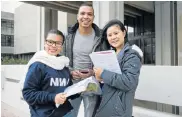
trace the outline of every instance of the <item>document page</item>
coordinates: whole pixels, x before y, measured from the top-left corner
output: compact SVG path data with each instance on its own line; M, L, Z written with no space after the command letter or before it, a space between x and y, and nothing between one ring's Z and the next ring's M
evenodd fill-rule
M110 51L106 51L92 52L90 55L91 59L95 67L99 67L106 70L111 71L116 73L121 74L120 66L119 65L116 54L114 50L108 50Z

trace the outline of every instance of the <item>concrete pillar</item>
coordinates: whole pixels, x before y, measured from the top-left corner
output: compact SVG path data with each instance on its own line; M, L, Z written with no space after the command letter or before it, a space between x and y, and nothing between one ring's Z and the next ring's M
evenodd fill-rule
M155 4L155 33L156 41L155 39L156 49L156 65L171 65L171 39L170 41L171 37L170 20L170 2L160 2L156 1ZM156 103L156 109L160 111L163 111L163 105L158 103ZM171 109L170 113L172 113L172 106Z
M67 32L67 17L68 13L60 11L58 11L58 30L62 31L65 35Z
M45 32L45 36L46 36L50 29L57 29L58 25L57 20L58 20L57 11L55 10L53 10L45 8L44 9L42 13L44 14L44 20L45 30L44 28Z
M122 21L123 23L124 21L124 2L122 1L93 1L94 12L95 16L94 23L96 23L100 28L104 28L103 27L106 23L112 19L118 19Z
M74 25L77 21L77 14L67 13L67 26L70 27Z
M39 45L40 49L40 50L44 49L44 45L45 35L45 26L46 28L45 23L45 9L46 8L42 7L40 9L40 43L39 41L40 47Z
M51 25L51 29L57 29L58 27L58 11L56 10L51 9L53 10L48 9L50 10L50 17Z
M177 63L176 60L177 55L176 54L176 48L175 50L176 44L175 45L176 40L176 33L175 27L176 29L175 23L174 14L175 16L174 6L174 2L167 1L163 2L156 1L155 4L155 22L156 46L156 64L159 65L174 65Z
M44 41L46 37L49 30L53 29L57 29L58 27L58 14L56 10L46 9L48 8L42 7L40 9L40 43L39 41L40 46L40 50L44 49Z
M170 2L160 2L156 1L155 4L155 26L156 42L156 63L157 65L161 65L165 64L169 65L171 64L170 59L170 51L171 47L170 40L171 33L170 32Z
M166 1L162 2L156 1L155 4L155 27L156 51L156 65L177 65L178 61L177 63L177 30L176 21L177 21L176 17L176 13L175 9L176 7L174 3L175 2ZM173 113L177 113L175 111L176 108L174 106L162 104L157 104L157 110Z
M58 29L61 31L65 34L67 34L68 28L69 27L73 26L77 21L77 14L68 13L66 12L58 11Z
M177 31L178 35L177 40L178 38L178 65L182 65L182 2L178 1L177 4Z
M182 2L181 1L177 1L177 28L178 38L177 36L178 43L177 41L178 45L178 65L181 66L182 64ZM182 115L182 107L179 107L179 114Z

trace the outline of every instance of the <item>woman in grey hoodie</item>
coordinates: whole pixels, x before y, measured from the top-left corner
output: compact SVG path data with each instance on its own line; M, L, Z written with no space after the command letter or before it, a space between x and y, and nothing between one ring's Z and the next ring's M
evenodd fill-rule
M120 67L122 73L120 74L114 72L99 68L94 68L95 75L97 80L101 82L103 80L104 84L102 88L103 92L101 102L97 110L95 117L132 117L132 109L135 92L138 84L138 80L142 63L141 61L142 59L141 55L141 51L138 47L137 50L134 46L130 46L126 37L127 37L127 32L122 22L118 20L111 20L111 21L107 23L103 30L102 38L106 39L111 48L115 50Z

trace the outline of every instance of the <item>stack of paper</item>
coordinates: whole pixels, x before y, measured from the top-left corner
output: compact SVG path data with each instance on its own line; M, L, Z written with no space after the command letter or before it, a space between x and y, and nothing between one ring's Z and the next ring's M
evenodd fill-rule
M106 70L111 71L116 73L121 74L120 66L119 65L116 54L114 50L108 50L110 51L106 51L92 52L90 55L91 59L94 65L94 67L98 67Z

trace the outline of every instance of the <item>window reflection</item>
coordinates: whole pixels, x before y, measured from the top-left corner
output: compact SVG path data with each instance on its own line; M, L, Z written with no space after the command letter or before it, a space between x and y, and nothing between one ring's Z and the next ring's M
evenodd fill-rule
M128 39L131 45L135 44L140 47L143 52L144 56L144 61L143 59L144 64L155 64L155 29L153 25L154 24L154 15L148 14L144 14L144 15L132 17L125 15L125 21L124 19L125 28L127 29L128 33ZM153 18L153 20L150 21L149 23L147 19L151 19Z

